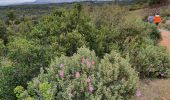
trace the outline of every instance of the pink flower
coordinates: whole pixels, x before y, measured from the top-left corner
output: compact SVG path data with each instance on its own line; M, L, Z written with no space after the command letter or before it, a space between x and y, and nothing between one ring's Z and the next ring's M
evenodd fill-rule
M164 77L164 73L161 73L160 76L163 77Z
M89 92L93 92L94 88L91 86L88 87Z
M64 64L60 64L60 68L63 68L64 66Z
M91 82L91 78L89 76L86 80L87 83L90 83Z
M143 94L140 93L142 92L138 90L136 92L136 96L139 97Z
M163 67L163 64L161 62L160 66Z
M86 63L87 67L90 67L91 65L91 61L90 63L89 59L86 59Z
M64 71L60 70L59 73L59 75L60 77L64 77Z
M94 59L93 61L92 59L92 65L96 64L95 63Z
M83 65L85 60L83 56L82 59L81 63L82 63Z
M78 78L80 77L80 73L78 72L76 72L75 77Z

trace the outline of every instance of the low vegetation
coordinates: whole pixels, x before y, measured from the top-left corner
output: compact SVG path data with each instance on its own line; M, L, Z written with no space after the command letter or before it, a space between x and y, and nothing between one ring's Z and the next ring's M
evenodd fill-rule
M57 57L51 64L46 73L45 74L43 70L42 69L40 75L36 78L34 78L32 82L28 83L28 90L24 90L22 89L24 88L19 86L15 88L15 92L18 98L21 99L37 99L35 98L43 99L47 99L51 100L58 99L91 99L127 99L131 97L132 97L135 92L136 88L136 84L138 79L137 74L128 61L120 56L121 55L117 53L113 51L112 50L111 54L106 54L103 59L99 60L98 59L95 54L95 53L85 48L80 48L77 53L78 54L75 54L71 57L62 56L59 58Z
M124 7L108 5L102 6L88 7L77 4L67 10L66 8L60 9L53 9L51 13L42 16L41 18L35 19L29 17L25 17L22 19L15 17L15 12L11 12L8 14L5 22L0 21L0 60L0 99L11 100L19 99L20 100L26 99L31 100L40 99L44 100L64 99L110 99L114 100L125 99L130 99L135 93L137 89L137 85L140 78L167 78L169 75L169 58L166 49L158 45L161 36L155 25L144 22L140 16L131 14L128 9Z

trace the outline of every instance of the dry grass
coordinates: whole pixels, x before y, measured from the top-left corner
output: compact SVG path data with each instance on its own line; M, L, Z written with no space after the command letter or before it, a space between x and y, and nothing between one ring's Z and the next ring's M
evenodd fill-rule
M150 79L146 80L142 80L139 85L140 85L139 90L140 90L142 94L143 95L139 97L135 97L134 100L170 100L170 79L165 80L163 79L149 80Z

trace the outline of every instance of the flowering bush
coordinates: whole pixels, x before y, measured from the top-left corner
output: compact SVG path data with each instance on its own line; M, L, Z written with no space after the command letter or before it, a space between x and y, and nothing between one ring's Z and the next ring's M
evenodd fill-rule
M59 59L58 57L52 62L50 67L47 69L47 73L44 73L43 69L41 69L41 72L39 76L33 79L33 81L29 82L28 85L27 90L24 90L24 88L20 86L16 87L15 90L14 90L18 99L27 99L31 100L38 99L46 100L63 99L65 100L70 99L88 99L86 100L93 99L98 99L96 100L105 99L109 99L113 100L118 99L127 99L134 95L136 88L136 84L138 79L137 74L126 59L124 59L117 53L113 51L111 54L106 54L102 60L100 62L99 60L96 56L94 52L89 50L85 48L80 48L77 54L75 54L71 57L61 56Z

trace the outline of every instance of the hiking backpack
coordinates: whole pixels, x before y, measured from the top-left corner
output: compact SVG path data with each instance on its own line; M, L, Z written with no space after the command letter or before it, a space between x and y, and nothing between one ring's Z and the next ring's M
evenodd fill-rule
M149 16L148 19L148 20L151 24L154 20L154 16Z

